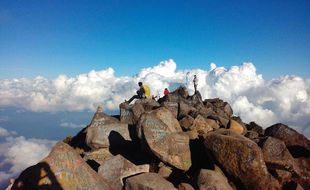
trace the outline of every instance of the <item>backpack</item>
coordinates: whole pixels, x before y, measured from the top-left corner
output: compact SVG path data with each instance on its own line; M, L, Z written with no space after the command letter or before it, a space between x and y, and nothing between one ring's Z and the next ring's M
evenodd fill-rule
M149 98L150 96L150 89L148 85L143 85L143 86L145 93L146 98Z

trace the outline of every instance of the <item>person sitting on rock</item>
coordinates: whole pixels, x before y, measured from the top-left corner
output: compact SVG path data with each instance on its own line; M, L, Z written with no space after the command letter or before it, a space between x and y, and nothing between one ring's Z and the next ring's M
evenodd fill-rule
M164 90L164 96L158 99L158 103L160 103L160 104L168 100L168 96L170 92L169 91L166 87Z
M164 96L167 97L169 93L169 91L166 87L164 90Z
M139 87L139 90L136 91L137 94L133 96L127 101L125 99L125 102L129 104L135 99L141 99L146 98L145 93L144 86L143 88L143 83L141 82L138 83Z

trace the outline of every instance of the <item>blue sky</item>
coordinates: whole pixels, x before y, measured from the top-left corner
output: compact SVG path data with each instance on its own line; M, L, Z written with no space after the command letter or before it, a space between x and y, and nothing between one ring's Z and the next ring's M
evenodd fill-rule
M100 70L110 67L115 68L117 76L136 74L141 68L156 65L161 61L171 58L175 60L179 69L188 69L197 68L208 69L211 61L220 66L228 67L249 61L254 63L259 73L263 74L267 79L287 74L291 74L308 77L310 72L310 1L306 0L286 1L241 1L146 1L78 1L21 1L1 0L0 5L0 79L9 78L34 77L40 75L49 78L54 78L60 74L65 74L72 76L92 70Z

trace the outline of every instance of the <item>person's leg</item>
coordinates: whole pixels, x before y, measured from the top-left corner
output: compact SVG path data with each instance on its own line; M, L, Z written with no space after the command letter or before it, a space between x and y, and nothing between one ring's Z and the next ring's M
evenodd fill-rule
M128 100L128 104L130 104L130 102L131 102L135 99L140 99L140 96L139 95L135 95L133 96Z

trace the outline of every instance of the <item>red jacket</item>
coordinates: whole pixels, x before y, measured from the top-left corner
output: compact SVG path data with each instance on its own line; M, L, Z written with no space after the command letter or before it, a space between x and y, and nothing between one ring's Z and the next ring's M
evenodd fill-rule
M165 89L164 91L164 95L167 96L169 93L168 89Z

